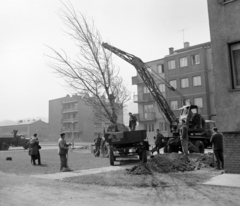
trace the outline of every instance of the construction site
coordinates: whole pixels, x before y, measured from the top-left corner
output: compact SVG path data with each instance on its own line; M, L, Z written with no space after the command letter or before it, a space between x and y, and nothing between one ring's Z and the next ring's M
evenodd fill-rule
M82 89L79 95L67 96L49 101L49 123L38 121L32 123L2 127L0 131L6 132L0 135L0 206L20 205L27 206L98 205L153 205L180 206L225 205L238 206L240 201L240 128L240 109L239 105L240 95L240 21L240 0L208 0L208 9L211 41L191 46L184 40L184 48L176 50L169 48L169 54L163 58L147 62L130 52L104 41L95 43L98 33L92 38L87 39L90 50L80 47L90 66L95 64L87 56L89 50L95 55L94 57L100 69L98 74L94 69L84 68L85 73L77 71L78 66L69 64L67 54L62 56L53 49L61 63L69 66L70 70L65 70L58 65L52 67L62 75L66 82L75 89ZM132 77L132 85L137 85L137 95L134 95L134 103L137 103L138 113L128 112L129 125L124 124L124 102L127 98L119 85L110 78L109 61L123 61L138 74ZM70 13L74 18L67 18L79 36L82 31L73 23L77 18L75 11ZM107 63L102 70L101 61L96 58L99 50L95 48L100 48ZM63 5L68 12L75 7ZM94 30L87 26L87 32ZM105 71L109 76L101 76Z

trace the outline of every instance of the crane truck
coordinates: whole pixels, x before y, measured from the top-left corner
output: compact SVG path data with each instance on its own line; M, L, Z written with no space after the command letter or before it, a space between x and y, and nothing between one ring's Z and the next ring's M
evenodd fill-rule
M182 151L181 143L180 138L180 129L182 125L182 120L185 120L188 128L189 145L189 152L195 152L204 153L204 148L210 145L210 138L212 134L212 129L215 125L214 121L208 120L204 120L204 118L200 115L198 106L191 104L187 104L180 108L181 112L179 117L176 117L174 113L170 107L167 101L161 92L146 64L139 58L133 55L119 49L106 43L102 43L102 47L110 51L129 63L134 66L138 74L141 78L150 92L157 104L159 111L164 114L169 123L170 127L171 137L167 137L168 140L165 145L164 152L177 152ZM166 81L163 80L164 84L171 90L179 94L181 94ZM184 101L186 98L181 95Z

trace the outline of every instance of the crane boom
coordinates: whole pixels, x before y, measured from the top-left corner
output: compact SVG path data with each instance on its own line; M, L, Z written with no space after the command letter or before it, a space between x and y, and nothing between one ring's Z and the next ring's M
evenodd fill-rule
M179 122L178 121L175 115L169 106L165 98L159 89L158 85L155 83L154 79L148 69L147 65L139 58L133 55L123 51L106 43L102 43L102 46L126 61L134 66L140 76L158 105L159 109L163 112L165 116L168 120L171 126L175 125ZM171 89L174 90L174 88Z

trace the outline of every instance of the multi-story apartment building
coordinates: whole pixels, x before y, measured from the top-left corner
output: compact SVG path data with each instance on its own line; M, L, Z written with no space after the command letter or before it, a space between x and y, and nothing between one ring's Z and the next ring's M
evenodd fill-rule
M66 132L66 138L70 140L75 139L74 141L79 141L92 142L95 137L95 135L99 133L103 133L104 129L111 123L108 121L100 121L95 119L93 112L91 107L85 104L85 103L80 96L76 95L71 96L67 95L68 96L57 99L51 100L49 102L49 136L51 141L57 141L61 132ZM123 113L118 115L118 122L123 124Z
M156 84L158 84L160 90L165 97L170 107L176 116L179 116L180 109L184 104L182 96L168 89L160 78L162 78L166 81L185 97L188 101L199 106L200 112L205 119L210 119L214 120L216 115L214 103L214 90L212 76L212 70L211 47L210 42L192 46L191 47L187 41L184 45L184 48L176 50L172 48L169 49L169 54L164 57L164 58L152 61L146 63L155 80ZM163 114L159 111L155 101L142 80L139 76L132 77L132 84L137 86L138 94L134 97L134 102L138 103L138 109L139 129L147 129L149 138L153 136L156 129L159 128L165 136L170 135L169 124ZM158 76L162 77L158 78Z
M215 86L215 97L217 116L216 121L219 131L223 133L224 167L226 173L240 173L240 120L240 46L240 0L208 0L208 7L211 39L213 59L213 64L214 78L216 83Z

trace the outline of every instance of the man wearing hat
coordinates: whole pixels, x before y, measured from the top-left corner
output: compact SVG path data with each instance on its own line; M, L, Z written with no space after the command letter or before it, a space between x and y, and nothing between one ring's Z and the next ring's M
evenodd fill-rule
M221 133L219 133L217 127L214 127L213 130L214 133L213 134L211 137L210 141L212 144L214 154L216 159L217 165L217 169L221 169L220 164L221 162L222 169L224 169L224 165L223 152L223 137Z
M182 126L180 130L180 137L182 148L182 150L183 154L187 156L188 154L188 128L186 124L186 120L183 119L182 122Z
M61 133L60 136L59 141L58 139L58 144L59 148L58 153L60 157L60 163L61 161L60 170L62 172L71 171L73 171L69 169L67 163L67 157L69 146L72 144L67 144L65 140L65 133Z

